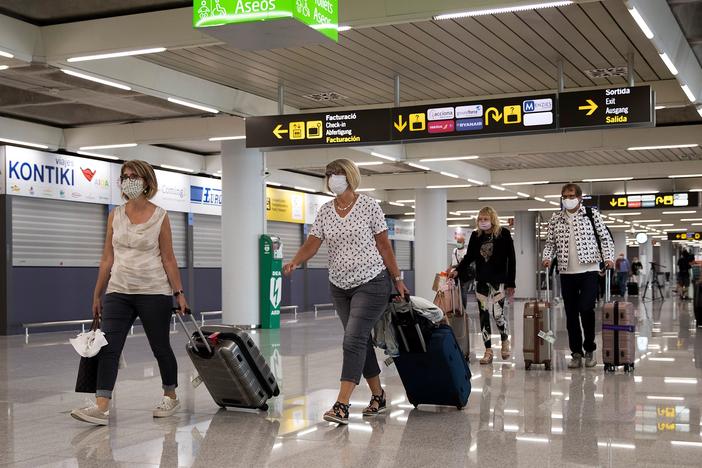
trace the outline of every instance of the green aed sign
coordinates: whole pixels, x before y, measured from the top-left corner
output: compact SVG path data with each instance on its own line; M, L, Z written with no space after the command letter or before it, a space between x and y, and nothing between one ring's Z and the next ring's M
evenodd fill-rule
M193 24L195 28L204 28L244 23L267 22L292 19L304 24L336 42L338 41L338 0L193 0Z

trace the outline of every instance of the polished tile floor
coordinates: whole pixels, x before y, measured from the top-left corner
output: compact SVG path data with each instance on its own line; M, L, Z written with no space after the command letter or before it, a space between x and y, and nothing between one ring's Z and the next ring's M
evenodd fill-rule
M25 466L87 466L318 467L391 467L672 466L702 466L702 333L696 333L691 304L670 299L664 302L636 303L638 322L637 361L635 375L604 375L601 364L593 370L567 370L567 339L559 306L554 313L557 352L553 372L537 369L525 372L521 358L522 302L514 305L511 328L518 331L512 339L516 353L511 360L481 367L476 363L483 351L478 334L472 333L473 365L473 391L466 409L427 407L413 408L407 401L394 366L386 369L382 375L393 406L386 415L367 421L359 416L370 395L364 387L354 394L351 425L341 428L321 421L321 415L335 399L340 367L340 322L329 312L315 320L311 314L302 314L298 322L287 321L279 331L259 331L254 335L279 377L283 394L271 402L269 414L219 410L202 386L195 388L189 383L195 373L184 351L185 335L175 331L171 337L180 363L182 409L175 417L154 421L149 410L159 398L160 379L145 338L137 330L125 349L126 367L120 371L110 427L93 427L71 419L68 412L85 398L72 392L78 359L66 341L70 333L34 334L26 345L23 337L0 337L0 465ZM471 307L471 331L477 331L476 309Z

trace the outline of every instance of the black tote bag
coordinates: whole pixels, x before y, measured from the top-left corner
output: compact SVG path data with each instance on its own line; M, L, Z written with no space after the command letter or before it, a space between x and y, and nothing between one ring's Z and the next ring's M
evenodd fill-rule
M97 355L89 358L81 357L75 387L75 392L80 393L95 393L97 388L97 379L99 359L100 354L98 353ZM91 331L100 327L100 321L99 317L95 317L91 326Z

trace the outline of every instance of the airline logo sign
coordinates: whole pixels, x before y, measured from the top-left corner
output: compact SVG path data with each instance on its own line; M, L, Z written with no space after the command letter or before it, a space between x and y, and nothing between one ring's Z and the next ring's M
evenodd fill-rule
M623 87L561 93L559 97L559 126L563 128L592 127L649 126L653 124L653 102L651 88L647 85L637 87Z
M694 207L698 206L698 193L694 192L684 193L666 193L650 194L622 195L600 196L600 208L607 210L615 210L663 208L671 208Z
M669 240L679 240L694 241L698 241L702 240L702 233L698 232L678 232L672 233L672 232L667 234Z

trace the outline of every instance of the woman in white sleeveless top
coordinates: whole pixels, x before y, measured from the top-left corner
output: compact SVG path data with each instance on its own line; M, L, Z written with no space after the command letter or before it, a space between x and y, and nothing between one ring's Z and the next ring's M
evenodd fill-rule
M175 392L177 385L177 361L170 345L170 324L174 295L182 314L187 307L177 263L173 250L171 228L166 211L149 201L159 191L154 169L144 161L132 160L122 166L120 179L122 195L127 202L111 211L108 219L106 239L93 298L93 315L102 318L101 326L108 343L99 353L96 404L70 412L75 419L94 424L107 425L109 421L109 406L117 376L119 361L127 336L135 319L139 317L159 367L165 395L153 411L153 417L165 417L173 415L180 405Z

